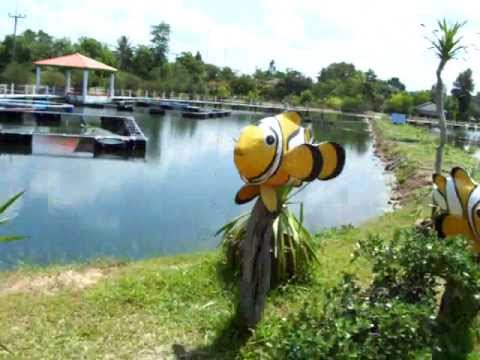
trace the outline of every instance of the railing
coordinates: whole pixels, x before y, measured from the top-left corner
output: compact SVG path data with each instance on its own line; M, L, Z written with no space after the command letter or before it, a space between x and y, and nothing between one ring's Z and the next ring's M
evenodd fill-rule
M215 96L201 95L191 95L186 93L153 91L146 89L115 89L114 96L119 97L144 97L169 99L202 101L217 102L222 102L257 105L270 106L277 106L280 104L276 103L254 101L248 101L244 98L234 97L226 99ZM66 93L64 86L37 86L33 84L21 85L12 83L10 84L0 84L0 96L11 95L27 95L31 96L38 95L56 96L75 95L82 95L82 87L70 87ZM109 89L101 87L89 87L87 95L93 96L109 96Z

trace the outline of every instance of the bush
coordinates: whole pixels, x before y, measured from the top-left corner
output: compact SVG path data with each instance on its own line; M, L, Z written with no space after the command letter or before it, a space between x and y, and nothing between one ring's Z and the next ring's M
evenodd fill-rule
M61 72L57 70L46 70L41 73L41 84L43 85L52 86L56 86L61 87L65 86L65 75Z
M32 64L27 64L11 63L6 66L5 70L1 73L1 79L3 82L19 84L29 84L33 83L34 77L32 71Z
M326 107L335 110L340 110L342 107L343 102L341 98L334 96L330 96L332 97L328 97L325 102Z
M345 274L340 284L326 292L323 305L312 302L306 302L299 313L291 315L283 322L277 322L277 328L259 328L252 343L269 345L257 350L270 354L272 358L303 359L411 359L418 355L430 353L433 348L442 353L444 342L437 318L439 293L442 288L441 283L454 281L465 293L480 294L480 270L466 240L461 238L438 239L434 234L424 234L411 230L396 233L392 241L387 242L377 236L359 242L353 261L359 257L366 258L371 263L373 275L371 284L365 288L360 287L353 275ZM248 357L249 347L245 347L245 357ZM458 308L457 312L461 313L464 308Z
M353 97L347 97L343 98L343 101L341 106L341 110L344 112L361 113L367 110L367 106L365 100L360 96L357 96Z

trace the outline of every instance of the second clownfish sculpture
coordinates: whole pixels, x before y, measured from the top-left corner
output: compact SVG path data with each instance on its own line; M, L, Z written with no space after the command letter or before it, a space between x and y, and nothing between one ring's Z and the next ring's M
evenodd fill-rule
M312 144L312 138L310 130L301 126L301 116L295 112L286 112L275 116L263 119L256 125L251 125L244 128L235 146L234 153L234 161L242 179L247 184L238 191L235 200L237 204L242 204L250 201L259 195L268 210L272 212L278 211L278 201L275 189L286 184L293 184L298 185L302 182L309 182L316 179L327 180L334 178L342 172L345 161L345 152L342 146L333 142L324 142L320 144Z
M465 170L459 167L455 167L450 171L450 176L446 177L438 174L433 174L433 184L434 182L433 197L434 203L440 208L441 212L435 219L435 227L441 237L452 235L463 235L472 241L474 251L480 252L480 187L471 178Z

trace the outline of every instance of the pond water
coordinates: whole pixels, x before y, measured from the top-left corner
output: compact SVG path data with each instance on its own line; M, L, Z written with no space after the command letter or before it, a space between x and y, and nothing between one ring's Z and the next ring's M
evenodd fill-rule
M248 123L263 117L261 114L234 112L231 117L205 120L182 119L177 112L169 112L164 116L153 116L140 112L133 114L149 140L146 159L132 161L0 154L0 199L4 199L25 188L26 192L10 213L16 215L10 223L0 228L0 233L26 236L24 240L0 245L0 267L7 268L22 264L43 264L82 261L102 257L109 257L134 259L211 249L218 246L220 239L214 237L215 231L228 220L249 209L251 204L236 206L233 201L236 192L242 184L233 163L233 140ZM346 164L343 173L336 179L325 182L315 181L295 198L305 203L305 223L313 232L329 227L360 223L381 213L388 208L389 189L381 163L373 154L372 142L367 125L359 119L336 115L316 115L312 121L313 132L318 140L330 140L340 142L346 148ZM87 113L101 113L116 114L115 110L79 109Z

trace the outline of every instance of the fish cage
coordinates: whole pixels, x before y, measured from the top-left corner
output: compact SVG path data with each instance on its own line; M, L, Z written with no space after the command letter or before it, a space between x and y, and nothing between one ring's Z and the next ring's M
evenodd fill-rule
M45 111L68 112L73 112L74 106L70 104L61 103L53 102L47 100L27 99L7 99L0 99L0 109L20 109L26 111L30 110L33 111Z
M147 139L133 117L127 116L86 115L77 113L71 113L36 111L22 111L5 109L0 111L0 154L26 154L83 157L94 157L145 158Z

